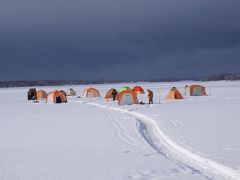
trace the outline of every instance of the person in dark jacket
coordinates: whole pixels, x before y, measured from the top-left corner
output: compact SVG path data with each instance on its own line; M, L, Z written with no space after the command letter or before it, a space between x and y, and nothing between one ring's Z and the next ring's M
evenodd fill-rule
M186 85L185 88L185 96L187 96L187 91L188 85Z
M153 104L153 92L152 91L148 89L147 92L148 90L148 94L149 104Z
M36 100L37 98L37 92L35 88L31 88L33 89L29 89L28 94L28 100Z
M113 101L115 101L117 97L117 93L116 89L113 89L112 92Z

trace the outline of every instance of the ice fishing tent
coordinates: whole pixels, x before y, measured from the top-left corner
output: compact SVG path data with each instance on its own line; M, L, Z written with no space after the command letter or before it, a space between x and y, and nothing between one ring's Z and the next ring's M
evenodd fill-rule
M100 94L98 90L92 87L87 88L84 92L83 97L90 98L100 97Z
M176 87L173 87L170 91L166 98L167 99L183 99L183 97Z
M202 96L207 95L205 88L206 89L204 86L195 84L193 85L188 85L186 88L186 95L191 96Z
M140 94L145 94L144 89L140 86L136 86L132 89L135 93Z
M30 88L27 94L28 98L28 100L36 100L37 98L37 92L35 88L31 88L31 90Z
M50 92L47 97L46 102L49 103L66 103L67 101L67 99L65 95L61 91L55 90L51 92Z
M131 88L127 86L124 86L120 88L118 92L121 92L127 90L131 90Z
M44 99L48 98L47 97L47 93L43 90L38 90L37 93L37 100Z
M115 89L111 88L113 89L109 89L106 94L105 97L105 99L112 99L113 98L112 93L112 91Z
M66 97L67 95L67 94L64 90L60 90L60 92L62 92Z
M138 104L138 100L137 95L134 91L130 90L125 90L119 93L118 94L118 104L121 105L127 105Z
M75 96L76 94L75 90L71 88L69 90L68 88L67 95L68 96Z

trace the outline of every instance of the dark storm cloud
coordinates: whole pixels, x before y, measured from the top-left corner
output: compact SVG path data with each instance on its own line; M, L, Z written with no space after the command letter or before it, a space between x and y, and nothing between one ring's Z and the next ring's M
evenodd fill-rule
M102 77L106 79L140 79L176 77L193 77L210 74L232 72L238 72L240 67L240 11L240 1L234 0L204 0L200 1L190 0L162 0L85 0L81 1L73 0L24 0L20 1L14 0L1 1L0 10L0 79L96 79Z

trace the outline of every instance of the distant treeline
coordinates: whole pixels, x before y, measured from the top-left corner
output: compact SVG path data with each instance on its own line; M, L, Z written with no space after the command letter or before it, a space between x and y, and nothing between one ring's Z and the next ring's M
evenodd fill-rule
M56 86L69 85L73 85L90 84L101 84L106 83L101 80L99 81L91 81L73 80L28 80L24 81L0 81L0 88L15 87L25 87L42 86ZM109 81L109 83L117 83L121 81L119 81Z
M212 81L227 80L232 81L236 80L240 80L240 73L236 73L232 74L224 74L214 75L202 78L199 80L208 81Z
M112 83L116 83L127 82L125 81L119 81L121 80L113 81L109 81L102 79L93 81L73 80L43 80L15 81L0 81L0 88L15 87L25 87L44 86L52 86L71 85L92 84L97 84ZM128 81L131 82L145 81L156 82L173 82L186 80L203 81L212 81L227 80L232 81L236 80L240 80L240 73L236 73L234 74L223 74L215 75L199 78L181 78L183 79L177 78L155 79L144 80L140 80Z
M69 84L69 85L85 83L84 81L72 81L62 80L64 81L58 80L33 80L27 81L28 80L24 81L0 81L0 87L23 87L40 86L57 86Z

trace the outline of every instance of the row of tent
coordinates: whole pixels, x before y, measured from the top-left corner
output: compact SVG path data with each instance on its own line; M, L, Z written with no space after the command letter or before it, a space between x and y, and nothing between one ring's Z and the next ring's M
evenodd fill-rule
M45 91L41 90L36 91L36 89L30 89L28 92L28 100L35 100L46 99L46 102L51 103L60 103L67 102L67 96L75 96L77 91L73 91L75 90L71 88L67 91L61 91L55 90L47 94ZM138 104L138 94L145 94L145 93L144 89L140 86L136 86L132 89L129 87L125 86L123 87L117 91L117 96L118 104L121 105L125 105ZM200 85L191 85L185 87L185 95L188 96L202 96L207 95L205 87ZM88 98L93 98L100 97L100 94L98 90L92 87L88 87L85 91L84 90L83 97ZM166 98L167 99L183 99L183 96L176 87L172 87ZM113 98L112 95L112 91L115 89L109 89L106 94L104 98L107 100L111 100Z
M49 94L47 93L43 90L37 90L34 88L30 89L29 88L28 95L28 100L37 100L46 99L48 95L53 94L58 94L60 92L63 94L65 95L63 96L75 96L76 94L76 92L72 89L71 88L66 92L62 90L61 91L57 92L57 90L50 92Z
M185 96L205 96L207 95L206 90L206 88L204 86L195 84L193 85L188 85L190 86L186 85L185 88ZM167 99L184 99L182 95L179 90L175 87L173 87L168 94L166 98Z
M43 90L36 90L34 87L33 89L29 89L28 94L28 100L39 100L46 99L46 102L59 103L67 102L67 96L66 92L62 91L55 90L50 92L51 93L47 93Z
M47 93L43 90L37 90L34 88L30 89L29 88L28 95L28 100L39 100L46 99L46 102L51 103L62 103L67 102L67 96L74 96L76 95L76 91L75 90L71 88L67 91L66 92L62 90L56 90L52 91L49 93ZM100 97L100 95L99 91L94 88L90 87L84 91L84 95L83 96L87 98Z
M144 90L142 87L138 86L136 86L132 89L129 89L131 88L124 86L126 87L122 87L118 92L118 103L119 105L132 104L138 104L138 99L137 94L145 94ZM186 85L185 88L185 96L205 96L207 95L205 86L200 85L196 85L196 84L194 85ZM184 99L183 95L180 92L176 87L171 88L171 89L166 97L166 99ZM106 99L111 99L112 97L112 90L114 89L111 89L106 93L105 98Z

